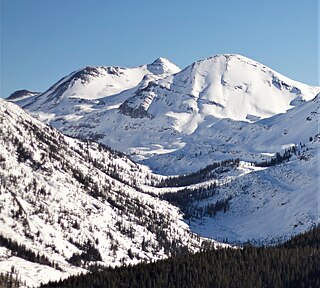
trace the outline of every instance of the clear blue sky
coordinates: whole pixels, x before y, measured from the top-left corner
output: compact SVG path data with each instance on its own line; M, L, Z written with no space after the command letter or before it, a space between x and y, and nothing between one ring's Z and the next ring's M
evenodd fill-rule
M318 0L270 0L266 1L248 0L221 0L217 1L173 0L114 1L108 0L1 0L1 97L5 97L15 90L26 88L35 91L43 91L62 77L83 66L90 65L114 65L131 67L151 62L159 56L166 57L182 68L197 60L220 53L239 53L262 63L293 79L313 85L318 85Z

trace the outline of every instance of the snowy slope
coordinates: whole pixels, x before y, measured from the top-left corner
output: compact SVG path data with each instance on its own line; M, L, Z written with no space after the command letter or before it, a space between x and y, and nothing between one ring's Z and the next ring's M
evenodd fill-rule
M204 180L186 186L171 188L166 187L156 189L155 192L164 195L171 194L174 202L178 204L186 214L187 222L192 230L202 236L222 241L237 244L249 241L260 244L270 244L285 240L292 236L305 231L318 224L320 219L319 212L319 153L320 135L318 131L314 136L308 137L307 142L294 145L286 146L287 152L290 146L291 157L278 164L261 167L253 162L240 161L239 167L220 166L205 174ZM264 159L276 159L266 154ZM190 202L186 205L186 198L191 198ZM257 163L265 163L261 158ZM283 155L283 149L280 154Z
M147 187L159 177L149 173L147 168L135 164L125 156L111 151L95 143L81 141L66 137L54 129L41 123L28 115L15 105L0 99L0 235L24 245L30 250L45 256L56 264L54 268L41 264L31 263L8 251L4 251L0 263L0 269L5 270L13 265L20 271L20 275L30 286L83 271L84 259L88 259L85 265L97 263L104 265L115 265L160 259L184 251L198 251L204 240L191 233L177 207L143 192L142 187Z
M320 134L311 142L307 143L305 147L298 146L299 155L293 155L288 162L250 173L232 179L227 186L221 188L218 194L192 204L201 207L205 206L226 199L230 196L229 207L226 212L221 211L212 217L205 215L200 219L192 218L190 222L191 229L202 236L235 243L250 241L259 244L270 244L285 240L292 236L307 230L319 223L319 155Z
M208 117L205 122L201 123L192 135L181 138L180 142L184 142L183 147L172 152L162 155L156 155L142 161L158 171L168 171L172 174L182 174L199 169L218 159L230 159L239 157L243 160L251 162L256 161L262 161L269 158L277 152L281 152L287 147L309 142L309 138L319 133L320 96L318 95L312 100L306 102L290 110L286 113L275 115L275 116L252 123L240 121L234 121L230 119L218 119L214 117ZM174 162L174 166L169 164Z

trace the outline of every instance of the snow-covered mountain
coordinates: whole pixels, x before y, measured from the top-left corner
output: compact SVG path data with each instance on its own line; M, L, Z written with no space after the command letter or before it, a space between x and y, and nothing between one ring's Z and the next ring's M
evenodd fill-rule
M250 131L258 131L266 135L275 129L285 131L287 124L277 123L269 124L267 119L295 107L299 107L312 100L320 91L320 87L312 87L289 79L264 65L239 55L219 55L195 62L181 71L167 59L159 58L154 63L134 68L102 67L86 68L75 72L64 78L40 96L16 102L38 119L55 127L68 135L88 139L93 139L128 154L136 161L141 161L155 171L168 174L180 174L194 171L209 164L214 160L239 156L251 161L263 153L274 153L280 150L282 146L287 144L288 137L281 137L277 144L263 145L265 140ZM311 123L303 121L298 124L303 131L305 124ZM300 143L299 137L296 133L295 143ZM241 150L237 144L243 145ZM278 127L269 129L272 125Z
M61 79L38 97L34 97L27 101L23 101L21 105L28 107L29 110L37 110L60 111L61 114L66 114L70 105L77 105L83 103L95 103L93 100L114 95L135 87L146 77L157 79L159 75L167 75L181 71L178 67L165 58L158 58L153 63L133 68L99 66L94 68L90 66L80 69Z
M234 120L251 121L272 116L279 113L283 113L300 102L314 98L316 89L291 80L260 64L242 56L236 55L220 55L198 61L189 66L179 73L161 80L139 93L128 99L135 110L147 103L145 110L152 116L156 118L170 112L178 115L182 113L189 114L186 120L187 123L194 122L192 126L197 127L197 123L202 122L206 116L213 116L219 118L229 118ZM192 133L192 128L187 128L181 123L179 129L187 133Z
M0 248L0 271L10 271L12 265L29 286L85 271L93 264L115 265L160 259L185 251L199 251L204 240L189 231L188 225L184 222L178 208L145 192L141 187L148 187L152 181L157 181L158 176L150 174L147 168L136 164L123 155L112 151L96 143L84 142L64 136L56 130L41 123L24 112L17 106L0 99L0 244L6 248ZM13 246L12 241L24 246L19 248ZM41 256L33 257L30 251Z

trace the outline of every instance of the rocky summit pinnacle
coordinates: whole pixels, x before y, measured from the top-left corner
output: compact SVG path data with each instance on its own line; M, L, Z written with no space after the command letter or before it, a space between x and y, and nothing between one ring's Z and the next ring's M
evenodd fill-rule
M159 57L152 63L147 65L147 68L151 73L156 74L172 73L172 74L176 73L180 71L180 68L169 60L167 58Z

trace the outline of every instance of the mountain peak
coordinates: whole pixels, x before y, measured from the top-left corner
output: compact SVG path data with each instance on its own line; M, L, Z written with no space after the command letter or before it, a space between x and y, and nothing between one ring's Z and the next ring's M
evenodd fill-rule
M263 66L263 65L245 56L238 54L218 54L211 56L197 61L194 63L210 62L214 61L215 62L220 62L226 63L230 61L240 62L253 65L259 65Z
M176 65L172 62L166 58L162 57L160 57L158 58L150 64L147 65L147 68L151 73L156 74L160 74L167 73L174 74L180 71L181 69Z
M170 60L164 57L159 57L153 61L152 64L161 63L172 63Z
M17 101L34 96L41 94L39 93L41 92L36 92L25 89L21 89L23 90L18 90L14 92L9 96L6 99L9 101Z

